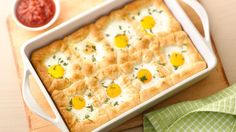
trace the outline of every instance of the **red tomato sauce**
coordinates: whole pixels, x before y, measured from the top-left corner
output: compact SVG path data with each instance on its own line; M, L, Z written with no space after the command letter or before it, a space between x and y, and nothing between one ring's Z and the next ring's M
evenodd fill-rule
M53 0L19 0L19 1L16 8L16 16L19 21L24 25L30 27L38 27L42 26L46 24L52 19L55 14L55 4Z

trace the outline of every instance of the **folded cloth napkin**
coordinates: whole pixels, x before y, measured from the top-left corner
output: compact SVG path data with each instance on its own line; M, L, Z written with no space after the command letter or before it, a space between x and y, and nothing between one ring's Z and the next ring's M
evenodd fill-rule
M236 84L218 93L207 98L194 101L188 101L181 103L176 104L162 109L151 112L145 115L143 124L145 132L168 132L177 131L181 132L183 131L190 132L188 131L207 132L236 132Z

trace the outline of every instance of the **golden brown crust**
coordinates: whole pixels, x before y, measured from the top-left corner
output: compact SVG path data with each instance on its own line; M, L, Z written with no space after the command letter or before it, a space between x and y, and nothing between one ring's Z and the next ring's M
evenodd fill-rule
M68 50L66 45L60 40L58 40L49 45L37 50L36 51L32 53L31 57L31 61L35 69L43 83L50 93L51 92L54 90L56 84L58 89L63 88L67 86L69 82L67 79L55 79L50 76L47 71L47 67L44 63L46 59L55 54L58 52L62 52L68 55L68 56L72 56L71 55ZM55 83L52 82L56 81L55 82ZM51 86L52 84L52 88Z
M70 128L71 131L91 131L102 124L108 121L110 119L109 118L105 113L104 115L105 111L103 108L99 108L99 107L101 104L99 100L97 98L95 94L90 97L87 92L88 90L91 91L95 89L90 89L85 87L89 87L85 81L80 81L76 82L68 88L61 91L54 91L52 95L52 99L53 98L65 120ZM77 95L84 96L86 99L85 95L86 97L93 101L92 106L92 111L94 115L88 118L85 118L86 115L77 117L77 114L76 112L80 112L78 113L79 115L81 111L75 110L68 105L72 97L77 96ZM82 109L86 110L88 105L84 108ZM96 92L96 89L95 91L92 92Z
M129 14L135 14L139 15L140 11L141 10L150 6L154 5L154 7L158 10L162 11L163 14L164 12L167 17L168 15L169 30L164 32L160 32L154 35L155 36L162 36L172 32L181 31L182 29L179 23L174 17L163 1L163 0L137 0L131 4L127 5L123 10L129 11ZM142 29L139 24L140 22L136 20L133 16L129 16L128 19L132 21L134 26L137 28L139 28L139 32L140 30L143 37L143 35L146 37L150 39L153 38L153 35L152 35L146 34L147 33L141 31Z
M101 125L119 115L131 109L141 103L151 98L166 89L203 70L207 67L203 59L194 46L185 32L181 31L181 27L164 4L163 0L136 0L123 8L113 12L107 16L101 18L93 24L87 25L61 40L56 41L48 45L33 52L31 56L31 61L40 78L51 95L59 110L65 120L71 131L91 131ZM132 19L131 15L136 13L143 9L149 7L153 4L155 8L160 9L167 15L169 25L168 30L150 35L144 33L140 27L140 22ZM137 39L124 48L119 48L115 47L114 43L109 40L104 32L111 23L125 21L131 26L137 34ZM68 64L69 68L65 68L67 77L56 79L52 77L48 74L48 67L46 61L59 52L64 56L69 57ZM185 63L177 68L171 64L166 51L168 47L180 48L184 47L186 51L182 53L186 59ZM74 108L71 103L72 98L79 95L84 97L87 105L82 110L82 112ZM138 77L137 72L141 69L148 69L152 76L150 83L145 83ZM115 97L108 96L107 89L113 82L120 86L121 90L119 95ZM93 105L92 111L88 112L89 105ZM110 84L103 85L106 81ZM84 115L87 111L90 115Z

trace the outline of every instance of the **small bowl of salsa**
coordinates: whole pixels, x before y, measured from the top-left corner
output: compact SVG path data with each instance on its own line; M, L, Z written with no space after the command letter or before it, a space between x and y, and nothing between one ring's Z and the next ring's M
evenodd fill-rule
M32 31L36 31L43 30L49 27L56 21L59 16L60 11L60 7L59 0L15 0L15 2L13 6L13 11L12 13L13 19L16 23L16 24L25 29Z

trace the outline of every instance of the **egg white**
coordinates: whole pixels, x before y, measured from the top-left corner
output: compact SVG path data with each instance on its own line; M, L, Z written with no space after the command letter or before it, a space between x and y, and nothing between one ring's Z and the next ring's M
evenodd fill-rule
M77 51L79 55L85 60L91 61L94 62L99 62L103 60L107 53L107 51L105 49L103 44L99 42L96 42L91 39L89 40L90 39L86 39L74 45L74 49L76 53ZM96 51L92 52L94 53L88 54L84 53L84 50L87 42L91 42L90 43L94 44L95 48L96 46Z
M72 65L70 61L70 57L65 55L65 53L61 52L57 52L57 53L53 55L46 59L44 63L46 66L48 68L54 65L60 64L63 68L65 71L65 73L63 77L66 78L70 78L72 75L73 74Z
M191 61L188 55L187 51L187 47L184 45L182 46L169 46L164 49L165 57L166 61L167 59L168 64L172 66L172 70L175 72L176 72L182 69L182 67L186 67L184 66L186 65L191 62ZM171 63L169 58L169 54L170 55L175 52L180 53L183 55L184 59L185 60L183 65L182 66L178 66L180 67L176 70L174 70L174 68Z
M130 101L130 97L125 85L121 85L121 81L120 83L119 79L114 80L114 81L110 79L105 79L102 83L103 86L105 86L104 88L106 91L105 87L108 87L111 83L112 85L112 82L120 86L121 90L121 94L118 96L114 98L110 98L108 95L107 98L109 98L108 102L106 102L114 106L114 103L117 102L118 102L118 104L120 104L128 101L129 99ZM115 105L117 106L119 105L117 105Z
M153 30L147 30L145 31L151 34L154 34L168 31L169 29L169 18L166 12L161 9L157 9L156 7L152 5L152 6L147 7L142 9L137 13L135 15L131 15L131 18L139 22L140 23L142 19L146 16L152 16L154 19L156 24L155 25L152 29Z
M88 97L87 95L88 95L89 90L87 90L84 95L85 96L83 96L86 102L86 103L85 107L79 110L73 108L73 105L72 108L71 112L74 113L79 120L84 120L85 118L85 116L89 115L89 118L88 119L95 117L97 112L97 108L96 107L95 108L93 104L94 100L93 99ZM90 110L92 109L86 107L91 105L93 105L93 111Z
M120 34L124 34L128 37L129 41L129 45L132 46L134 46L135 43L138 42L139 38L136 32L133 28L131 24L125 21L119 20L121 21L112 21L104 31L104 35L105 37L111 45L113 48L118 49L114 44L114 40L115 36L116 36Z
M160 79L159 72L158 74L157 67L151 63L147 63L149 64L142 64L135 66L133 74L133 78L137 80L142 84L141 86L141 90L149 88L155 86ZM152 80L150 82L146 83L141 82L137 77L137 75L139 71L140 70L142 69L146 69L149 70L152 75Z

